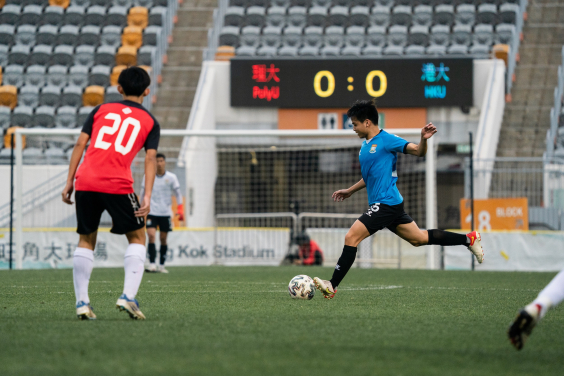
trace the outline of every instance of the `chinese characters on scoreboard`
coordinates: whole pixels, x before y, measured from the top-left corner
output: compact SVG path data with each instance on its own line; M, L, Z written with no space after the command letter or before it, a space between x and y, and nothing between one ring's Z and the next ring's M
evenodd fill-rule
M280 87L275 84L281 81L277 74L281 70L273 64L268 65L264 64L257 64L252 66L252 78L256 83L265 84L262 88L255 84L253 87L253 99L265 99L270 102L273 99L278 99L280 94Z

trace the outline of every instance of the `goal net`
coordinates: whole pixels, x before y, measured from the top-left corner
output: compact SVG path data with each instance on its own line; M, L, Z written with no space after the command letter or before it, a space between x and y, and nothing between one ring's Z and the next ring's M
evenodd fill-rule
M367 191L362 190L343 202L333 202L333 191L350 187L361 179L358 155L361 142L351 131L210 131L162 130L162 137L184 137L183 149L178 158L167 158L167 169L178 176L184 196L185 221L173 218L175 229L169 236L169 261L174 265L211 264L239 265L254 264L278 265L292 259L285 256L296 254L305 235L316 242L323 251L326 265L334 264L340 254L347 229L368 208ZM16 148L14 220L14 247L17 251L19 265L30 261L30 252L26 251L26 233L39 240L34 244L39 250L38 261L46 257L41 252L49 243L60 242L63 249L62 233L73 234L76 224L75 207L62 204L60 197L66 178L69 158L78 130L18 130L18 135L25 137L25 149ZM433 225L436 217L434 153L430 151L425 159L398 153L397 167L399 179L397 185L404 198L406 211L422 229ZM357 265L364 267L400 267L402 263L401 250L412 247L386 230L362 242ZM144 169L142 151L132 165L135 192L139 195ZM419 142L419 130L388 130L410 141ZM9 227L9 198L0 206L0 226ZM104 227L111 227L111 218L105 213L102 218L100 236L104 237ZM420 260L420 267L429 266L428 254ZM5 154L2 162L7 173L10 167ZM64 258L58 264L64 266Z

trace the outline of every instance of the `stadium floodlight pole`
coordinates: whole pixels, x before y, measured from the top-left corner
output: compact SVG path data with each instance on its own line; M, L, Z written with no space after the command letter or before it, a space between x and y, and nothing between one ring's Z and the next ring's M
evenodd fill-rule
M14 135L12 132L10 139L11 152L10 153L10 222L9 245L9 269L12 270L13 268L13 219L14 187Z
M469 142L470 150L469 148L470 160L470 193L471 215L471 231L475 231L474 220L474 191L473 182L474 178L473 159L473 136L472 132L469 132ZM474 255L471 255L471 270L474 271L475 269L475 260Z

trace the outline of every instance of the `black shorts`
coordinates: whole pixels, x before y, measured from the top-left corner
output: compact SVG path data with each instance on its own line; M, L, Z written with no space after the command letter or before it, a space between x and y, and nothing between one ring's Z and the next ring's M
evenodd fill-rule
M98 230L99 225L102 213L107 210L112 219L112 225L111 232L117 234L125 234L129 232L137 230L145 226L145 222L143 217L135 217L134 212L140 208L140 205L137 197L134 193L128 194L114 194L85 191L76 191L75 195L77 219L77 232L85 236Z
M169 216L158 216L148 215L147 218L147 223L146 227L149 228L156 228L158 227L161 232L168 232L172 231L171 221L171 217Z
M403 202L399 204L391 206L386 204L381 204L377 203L370 206L366 213L357 219L365 225L371 235L384 228L386 228L395 233L395 230L398 225L411 223L413 220L404 210L404 205Z

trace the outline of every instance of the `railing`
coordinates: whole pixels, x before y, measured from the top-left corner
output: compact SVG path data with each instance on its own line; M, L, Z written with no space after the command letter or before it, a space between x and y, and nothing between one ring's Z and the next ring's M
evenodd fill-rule
M527 10L528 0L519 0L520 14L516 21L516 33L513 37L513 40L511 44L509 53L507 66L506 85L506 93L510 94L512 86L512 79L515 69L517 61L517 55L519 50L520 42L520 36L522 32L524 20L524 15Z
M224 18L229 1L227 0L218 0L218 8L214 10L213 15L213 27L208 30L208 44L207 48L203 52L203 60L206 61L214 60L218 45L219 37L223 23Z
M546 152L548 157L552 157L554 153L558 137L559 118L561 113L562 107L562 99L564 95L564 47L562 47L561 54L562 58L562 62L558 69L558 79L557 84L554 90L554 101L553 106L550 113L550 127L547 133L547 148Z

